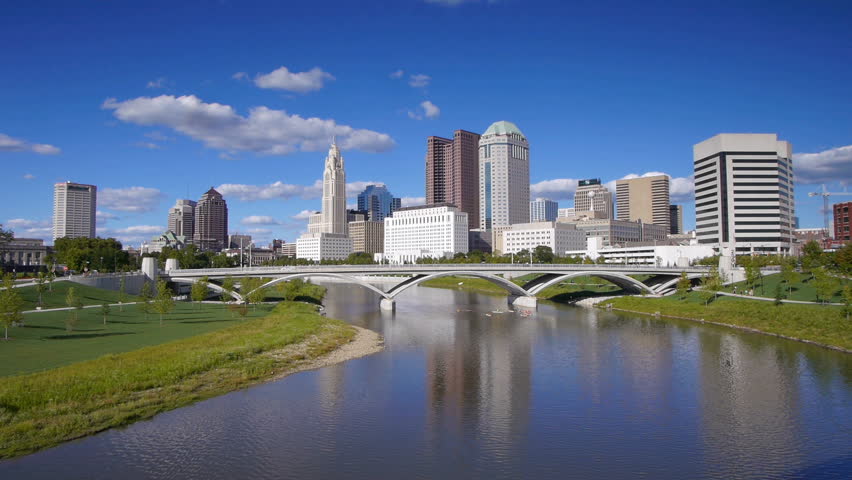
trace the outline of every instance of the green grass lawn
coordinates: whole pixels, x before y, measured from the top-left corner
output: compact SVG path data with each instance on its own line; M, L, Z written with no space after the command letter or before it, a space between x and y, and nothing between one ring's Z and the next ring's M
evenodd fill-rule
M52 292L47 291L43 294L42 299L44 303L43 308L54 308L67 307L66 300L66 296L69 288L74 287L76 294L81 300L84 305L99 305L105 302L112 303L118 303L119 292L101 289L68 281L61 281L52 283ZM35 309L38 304L38 294L35 286L15 288L25 301L25 310L30 310ZM138 297L126 295L125 302L132 302L138 300Z
M720 297L706 306L697 292L691 292L683 301L674 296L658 298L623 297L607 300L604 304L610 303L616 308L648 313L659 312L663 315L678 316L752 328L765 332L773 333L839 347L852 351L852 321L847 320L840 307L816 305L784 304L776 307L772 302L726 297Z
M278 305L268 315L243 321L215 331L118 354L113 354L33 374L4 378L0 383L0 459L22 455L69 440L151 417L158 413L180 407L261 381L329 352L354 338L355 330L342 322L320 316L313 305L286 302ZM43 343L40 353L49 356L54 344ZM162 328L181 328L178 320ZM284 348L305 341L304 348ZM0 346L6 349L12 341Z
M790 285L786 284L780 274L766 275L755 289L755 296L769 297L774 299L777 285L781 285L782 294L784 299L807 301L813 302L818 301L816 293L812 283L812 278L810 274L796 273L797 280L792 283L792 295L788 294ZM851 283L848 280L838 279L840 288L831 300L833 302L843 302L842 292L843 285ZM743 293L747 288L745 282L738 282L738 283L726 286L723 291L733 292L733 286L737 285L737 293Z
M112 307L105 326L99 308L79 309L79 320L73 332L66 332L65 321L69 316L69 311L31 313L24 316L24 326L10 328L8 341L0 341L0 376L18 375L57 367L106 355L124 352L222 329L243 321L226 310L223 305L209 304L196 305L177 301L174 312L165 316L162 327L156 314L150 314L148 321L136 305L126 305L121 313L118 307ZM249 318L262 317L272 309L271 305L259 305L249 309Z

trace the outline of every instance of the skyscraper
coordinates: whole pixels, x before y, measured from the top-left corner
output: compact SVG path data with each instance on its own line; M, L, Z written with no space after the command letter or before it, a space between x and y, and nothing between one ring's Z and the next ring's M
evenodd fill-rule
M683 205L670 205L670 234L684 234L683 221Z
M670 228L670 179L668 175L656 175L650 176L617 180L616 185L617 211L617 220L640 221L644 223L652 223Z
M462 211L468 213L471 228L479 224L479 158L478 154L480 135L475 133L463 130L456 130L452 139L433 136L427 138L426 169L426 204L449 203L455 205Z
M326 160L323 175L322 218L322 224L320 232L326 233L347 234L346 193L346 184L344 166L344 160L335 142L330 147Z
M852 234L850 234L850 217L849 212L852 202L843 202L832 205L834 219L833 223L834 237L835 240L846 242L852 240Z
M64 237L73 238L81 237L94 238L96 234L97 187L93 185L80 184L68 182L54 184L53 240Z
M358 195L357 200L358 210L367 212L367 220L371 221L382 222L384 218L390 216L393 211L401 207L401 199L393 196L384 185L367 185L363 192Z
M793 239L793 226L795 214L793 183L792 147L789 142L777 140L777 134L720 134L694 145L694 156L696 227L696 235L699 243L735 247L737 253L789 253Z
M493 229L514 224L529 222L529 144L525 136L512 122L499 121L492 124L479 140L479 188L480 220L479 224L481 229Z
M587 179L585 180L580 180L574 196L574 209L576 215L582 215L582 212L598 212L596 218L612 219L613 207L612 194L606 187L602 185L600 179Z
M191 241L194 236L194 223L195 209L197 205L195 201L184 199L179 199L173 207L169 209L167 230L171 231L178 236L182 236Z
M544 222L555 221L558 215L559 208L557 202L547 199L540 198L530 202L530 222Z
M196 205L194 215L194 234L193 241L202 251L217 251L227 247L228 229L228 210L226 202L220 193L212 187L204 193Z

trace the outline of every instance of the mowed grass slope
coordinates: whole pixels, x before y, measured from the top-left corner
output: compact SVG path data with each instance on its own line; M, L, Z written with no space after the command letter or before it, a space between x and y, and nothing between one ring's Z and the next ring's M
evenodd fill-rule
M781 274L773 274L764 276L755 289L754 296L770 297L774 298L779 284L781 288L782 298L786 299L815 302L818 301L816 291L814 287L813 277L809 274L801 273L795 273L796 280L790 284L785 283ZM848 280L838 278L838 288L830 302L843 303L842 286L852 283ZM747 286L745 282L737 282L739 283L729 285L724 288L725 291L732 292L735 285L737 288L737 293L743 294L747 289Z
M674 296L655 298L623 297L607 300L603 304L611 304L616 308L652 314L656 312L666 315L698 319L755 329L765 332L772 333L852 350L852 321L848 320L840 307L819 305L787 304L776 306L772 302L728 297L720 297L706 306L697 292L691 292L683 301Z
M128 424L179 407L264 380L301 363L329 352L354 338L355 330L341 322L320 316L314 306L289 302L280 304L266 316L243 321L220 330L119 354L114 354L34 374L4 378L0 383L0 459L28 453L109 428ZM305 341L301 348L282 349Z
M119 299L119 292L101 289L68 281L59 281L52 284L52 292L46 291L42 294L42 299L44 303L42 307L46 309L53 308L63 308L68 306L66 303L66 296L70 288L74 286L76 295L84 305L99 305L103 303L118 303ZM38 305L38 293L35 286L15 288L15 291L25 300L25 305L24 310L34 310ZM125 295L124 302L134 302L138 300L138 297L130 295Z
M165 316L161 327L158 314L150 314L147 320L138 305L125 305L122 312L117 305L112 307L105 326L99 307L78 310L79 321L72 332L66 331L65 321L72 312L62 311L32 313L24 316L24 326L9 328L9 341L0 341L0 377L34 372L57 367L110 354L120 353L225 328L243 321L234 313L227 311L224 305L208 304L200 305L178 302L173 312ZM272 308L269 304L249 308L248 318L264 317Z

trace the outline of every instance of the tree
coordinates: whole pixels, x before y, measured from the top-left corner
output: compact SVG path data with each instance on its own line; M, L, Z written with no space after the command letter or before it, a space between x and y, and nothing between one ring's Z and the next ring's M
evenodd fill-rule
M715 298L717 292L721 287L722 284L718 269L714 265L710 270L702 279L702 283L701 296L706 306L710 301Z
M163 316L172 311L175 305L173 297L173 293L164 279L157 282L157 295L153 302L154 311L159 314L160 324L161 326L163 322Z
M682 272L681 276L677 283L677 294L682 301L686 296L691 286L690 280L687 276L686 272Z
M262 279L254 277L248 277L250 278L245 278L241 281L241 285L240 292L246 302L250 303L254 303L258 296L254 295L262 284L263 283ZM265 298L265 293L262 297Z
M5 332L4 335L5 340L8 340L8 328L23 320L23 312L24 300L14 288L14 280L11 274L7 274L3 276L2 283L4 288L0 293L0 321L3 323Z
M14 236L14 232L11 230L3 229L3 224L0 224L0 246L13 240Z
M79 312L83 307L81 299L77 296L75 287L70 287L66 295L66 305L72 309L66 318L66 329L69 333L73 330L77 323L79 318Z
M825 267L820 267L813 270L812 273L814 277L813 284L817 294L818 299L825 303L830 302L832 298L839 288L839 283L838 279L830 274Z
M542 263L553 263L555 256L551 247L547 246L540 246L535 247L533 256L537 262Z
M139 295L140 299L140 308L145 315L145 319L147 322L151 307L152 295L150 282L144 281Z
M202 301L207 297L208 281L208 277L204 276L192 284L190 294L193 301L198 303L200 309Z
M46 276L43 272L39 272L39 273L35 280L35 284L36 290L38 294L38 306L41 307L43 306L43 294L47 288L46 282L47 280Z
M266 300L267 294L267 289L257 285L252 290L249 294L247 298L248 302L256 306L256 304L261 303Z
M776 283L776 288L774 301L774 305L778 306L782 305L782 301L783 297L781 285L779 282L777 285Z
M56 258L59 262L63 263L73 270L81 271L86 265L93 266L97 265L102 269L109 266L101 263L101 257L106 262L110 262L113 270L118 270L120 266L125 266L130 264L129 254L122 250L122 244L114 238L73 238L63 237L55 241L54 250Z
M811 240L804 245L802 249L803 254L802 257L802 267L804 271L813 274L814 269L815 269L822 265L822 261L823 251L819 244L815 241Z
M840 272L846 275L852 274L852 242L846 244L834 253L834 259Z
M221 295L222 302L225 303L229 302L233 300L231 294L234 290L235 286L235 280L230 277L226 277L223 281L222 286L223 292Z
M788 298L790 298L792 294L792 285L796 280L798 276L795 271L794 264L794 260L788 259L781 264L781 274L782 278L787 286L788 290Z
M848 284L844 286L843 291L844 305L843 309L846 316L847 322L850 317L850 313L852 313L852 285Z
M49 292L52 292L52 284L56 278L56 272L54 271L52 267L48 269L46 277L48 285L48 288Z
M103 324L106 325L107 321L107 317L110 313L110 306L108 303L104 302L101 306L101 307L100 311L103 318Z
M118 298L120 311L123 312L123 304L126 299L126 284L125 277L122 276L119 281L119 287Z
M745 265L745 269L746 283L749 289L754 289L757 283L761 279L761 274L760 267L754 263L750 262Z

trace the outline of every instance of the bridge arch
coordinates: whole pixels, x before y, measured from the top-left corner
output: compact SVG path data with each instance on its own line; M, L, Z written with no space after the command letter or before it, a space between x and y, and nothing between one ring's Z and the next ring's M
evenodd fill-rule
M346 281L348 283L353 283L366 288L378 294L383 298L390 299L389 295L377 287L355 277L348 275L333 273L301 273L291 274L276 278L245 294L246 299L254 291L270 287L276 284L300 278L315 277L325 277L334 278Z
M407 289L428 280L449 276L470 277L481 278L505 289L512 295L523 297L532 296L527 291L518 285L502 277L493 274L468 271L455 271L451 272L444 272L427 275L414 276L392 287L387 293L388 297L392 299Z
M238 302L243 303L244 299L240 294L234 291L227 291L221 286L211 282L206 282L207 289L220 293L227 293ZM201 281L188 278L182 278L178 277L176 278L171 278L170 281L174 283L187 284L192 285Z
M662 292L676 287L677 282L681 279L680 275L678 275L673 278L662 283L658 284L656 288L658 292ZM687 278L690 280L691 284L694 284L694 280L703 278L703 274L687 274Z
M624 289L629 289L633 288L653 294L655 293L651 288L639 281L627 275L616 272L588 271L580 271L564 274L560 274L546 281L538 283L529 288L529 295L535 295L547 288L574 277L587 276L595 276L609 281Z

